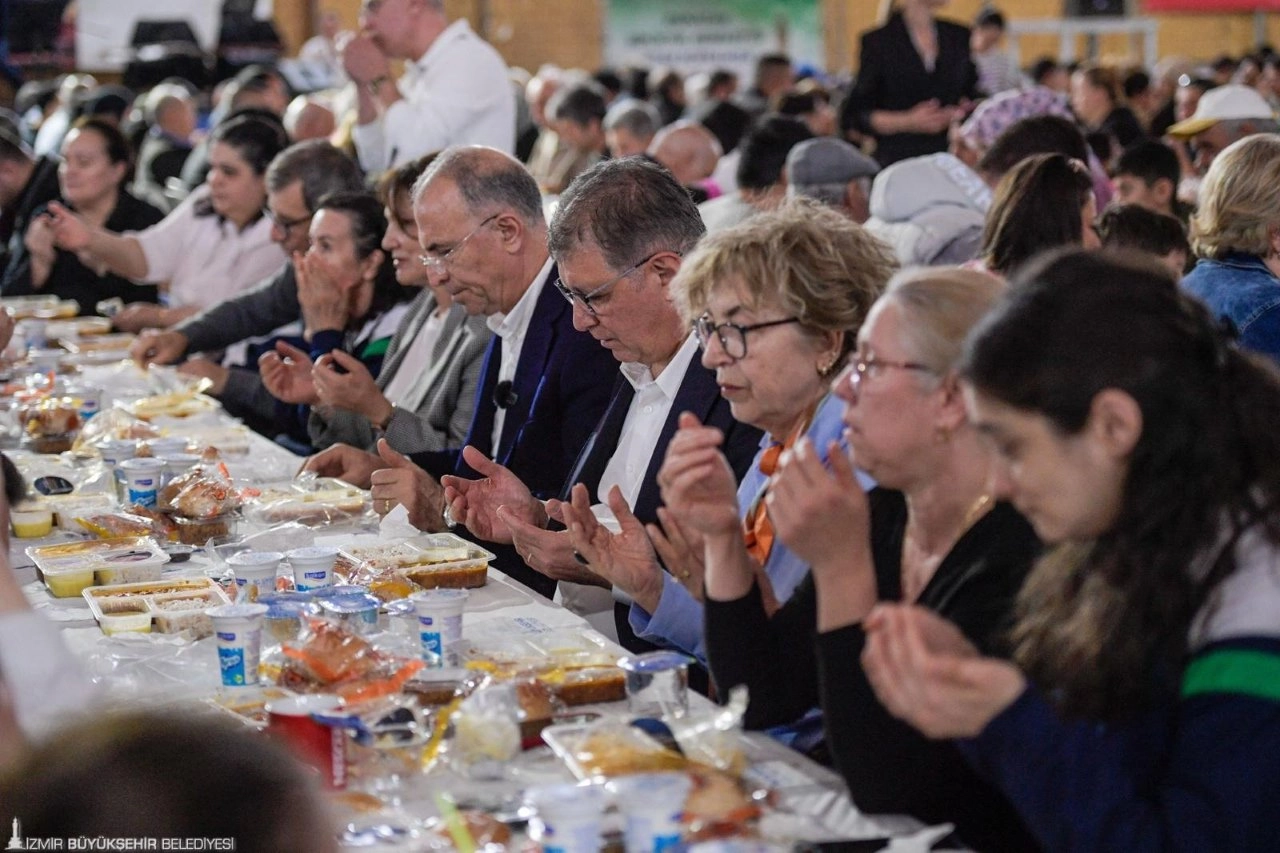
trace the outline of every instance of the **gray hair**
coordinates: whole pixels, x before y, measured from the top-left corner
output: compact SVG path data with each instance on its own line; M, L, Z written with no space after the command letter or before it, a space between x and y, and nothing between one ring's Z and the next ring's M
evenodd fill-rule
M272 160L265 173L266 191L274 193L282 191L295 182L300 182L305 206L314 213L321 198L333 192L358 192L364 189L363 179L360 169L350 157L324 140L309 140L289 146Z
M588 241L599 248L606 262L615 270L622 270L653 252L666 250L684 254L694 247L705 232L705 227L691 196L664 167L643 158L631 157L601 162L578 176L563 193L549 229L548 242L552 256L560 260Z
M1224 129L1232 142L1237 141L1250 135L1259 134L1273 134L1280 133L1280 122L1270 118L1245 118L1243 119L1231 119L1218 121L1218 125Z
M411 199L415 207L429 184L437 180L446 180L454 183L471 215L480 216L496 207L512 208L528 227L541 228L545 223L540 192L536 182L522 163L496 149L480 146L453 146L442 151L413 185Z
M646 140L652 139L662 125L661 116L656 108L644 101L630 100L618 104L609 109L605 116L603 126L606 131L620 129L625 131L639 139Z
M814 199L826 205L839 208L846 204L847 198L848 182L826 182L814 184L789 184L787 190L788 199L802 196ZM871 177L860 177L854 179L862 189L864 193L870 195Z
M879 301L897 303L903 314L900 337L911 358L926 365L941 377L952 371L960 360L966 335L991 308L1007 287L1002 280L986 273L954 267L928 267L902 271L891 279Z

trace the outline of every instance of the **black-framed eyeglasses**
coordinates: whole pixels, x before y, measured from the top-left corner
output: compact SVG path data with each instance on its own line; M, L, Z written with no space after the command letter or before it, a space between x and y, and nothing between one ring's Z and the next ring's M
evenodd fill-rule
M716 336L725 355L734 360L745 358L747 354L747 332L799 322L799 318L792 317L746 325L727 323L716 324L708 314L704 314L695 321L694 330L701 347L705 350L713 334Z
M418 260L428 271L437 275L443 274L446 270L448 261L455 256L467 243L477 233L499 217L501 213L495 213L482 221L466 235L447 251L440 253L425 250L418 255Z
M857 357L851 361L847 370L849 383L855 396L859 394L864 378L868 377L875 378L879 377L885 369L896 369L916 371L935 374L935 370L929 366L917 362L885 360L872 357Z
M266 208L265 213L266 217L276 226L286 233L288 233L294 228L298 226L311 221L312 216L308 215L288 220L269 208Z
M660 250L651 254L608 281L585 292L567 286L561 278L557 278L554 283L555 287L570 304L580 304L592 317L597 316L597 311L591 300L599 298L620 281L640 269L664 251Z

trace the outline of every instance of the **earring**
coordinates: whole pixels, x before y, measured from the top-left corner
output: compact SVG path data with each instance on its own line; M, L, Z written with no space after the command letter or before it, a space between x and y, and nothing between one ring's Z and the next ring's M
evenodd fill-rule
M819 376L824 379L829 379L834 372L839 362L839 357L838 355L824 366L820 365L816 366L816 369Z

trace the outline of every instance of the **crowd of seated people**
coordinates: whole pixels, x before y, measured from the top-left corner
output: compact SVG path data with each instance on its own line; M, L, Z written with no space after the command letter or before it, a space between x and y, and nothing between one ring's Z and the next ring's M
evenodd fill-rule
M955 825L957 841L984 850L1269 849L1280 769L1280 449L1274 436L1280 408L1280 62L1273 53L1203 69L1173 59L1152 70L1039 62L1023 76L998 59L1004 16L985 9L970 33L935 0L901 0L864 39L855 80L798 75L786 54L761 55L748 82L723 69L510 70L493 47L436 1L366 3L359 32L324 54L349 89L294 102L278 71L253 66L228 81L203 119L198 91L176 79L135 95L73 75L0 122L0 233L4 296L45 293L76 300L85 314L111 299L116 329L138 333L132 358L208 379L227 410L299 454L299 468L368 488L378 514L399 510L420 531L454 530L494 551L496 568L580 615L631 652L676 648L693 658L692 685L716 698L748 685L747 725L834 765L860 808ZM44 733L29 709L56 694L94 701L52 630L3 582L0 589L0 708L27 737ZM19 629L54 650L43 678L14 649ZM84 735L129 743L126 724Z

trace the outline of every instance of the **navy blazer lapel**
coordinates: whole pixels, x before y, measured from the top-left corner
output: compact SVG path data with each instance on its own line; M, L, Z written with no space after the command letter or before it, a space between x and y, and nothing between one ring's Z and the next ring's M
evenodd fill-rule
M705 424L721 394L713 371L706 368L701 364L699 353L695 353L690 362L667 417L633 508L634 513L642 522L656 521L656 511L661 502L656 476L666 456L665 450L678 428L679 415L683 412L691 412Z
M492 436L496 412L494 393L498 380L501 364L501 351L502 339L495 334L490 340L485 355L481 373L481 379L477 387L473 418L466 442L487 456L493 457Z
M620 373L615 383L612 396L603 416L581 450L565 483L560 496L561 500L569 500L572 487L578 483L586 484L593 502L602 502L603 496L597 495L600 480L617 447L634 394L634 387Z
M512 382L512 389L516 396L516 402L508 408L504 420L502 434L494 456L504 465L517 443L518 435L531 418L540 383L545 379L545 371L556 342L564 313L573 309L552 284L558 273L554 263L545 278L526 333Z

